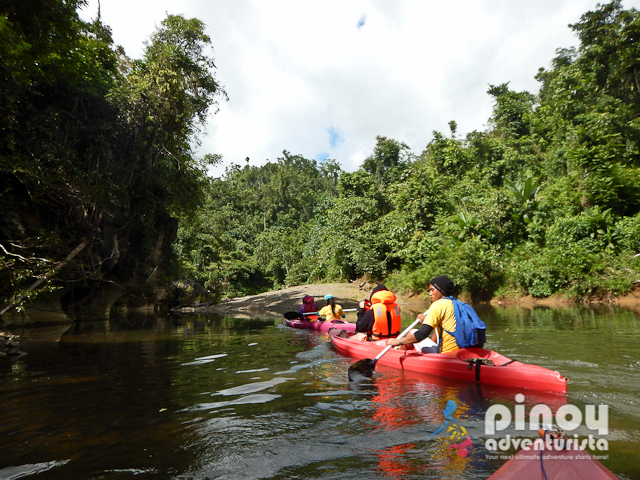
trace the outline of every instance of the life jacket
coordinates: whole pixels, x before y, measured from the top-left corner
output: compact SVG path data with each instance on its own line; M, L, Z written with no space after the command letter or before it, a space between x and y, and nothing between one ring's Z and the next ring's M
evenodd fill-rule
M373 338L384 338L395 337L400 333L401 327L401 322L400 307L395 303L396 297L392 292L385 290L374 293L371 298L372 304L371 308L374 315L374 322L371 334Z
M303 297L303 302L304 312L313 312L318 311L316 303L313 296L308 295Z

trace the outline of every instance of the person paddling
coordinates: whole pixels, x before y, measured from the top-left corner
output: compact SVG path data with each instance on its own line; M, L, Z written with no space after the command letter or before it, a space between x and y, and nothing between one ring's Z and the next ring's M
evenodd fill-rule
M335 303L334 296L328 293L325 297L326 304L318 313L318 315L328 321L341 319L345 317L345 313L340 305Z
M360 339L375 340L396 336L400 332L401 324L400 308L396 303L396 296L386 288L385 284L378 284L373 290L369 301L360 302L360 308L358 311L358 319L356 323L356 331Z
M396 346L401 345L408 345L421 342L432 335L434 329L436 329L442 340L441 353L451 352L459 349L454 336L446 332L454 332L456 329L456 320L454 312L453 300L443 297L450 297L453 293L454 289L454 285L451 279L445 275L440 275L431 280L429 286L429 293L432 303L426 314L419 314L417 317L423 322L420 328L413 333L410 333L399 340L395 338L389 340L388 345Z
M317 312L318 310L317 305L315 301L313 296L309 295L305 295L302 301L303 303L299 310L300 318L305 319L304 313Z
M357 312L356 332L367 333L371 330L374 321L373 312L371 312L371 304L372 306L371 297L377 292L383 290L388 290L384 284L378 284L372 291L369 299L362 300L359 304L359 308Z

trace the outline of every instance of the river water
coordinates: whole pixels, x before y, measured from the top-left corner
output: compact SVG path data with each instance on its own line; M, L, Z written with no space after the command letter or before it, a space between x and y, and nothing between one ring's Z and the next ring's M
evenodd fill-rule
M567 396L523 390L515 391L377 367L378 375L370 381L350 385L346 371L353 360L335 353L325 334L287 328L279 317L243 319L214 316L132 316L122 320L66 326L11 329L22 336L24 357L0 360L0 479L330 479L392 478L405 479L485 479L517 451L511 444L507 451L488 451L486 439L535 438L536 432L515 430L512 424L493 436L485 434L485 414L492 405L506 405L511 412L525 404L526 414L533 405L546 404L554 410L569 403L585 413L588 405L605 405L608 430L604 435L586 426L585 422L570 434L607 440L607 447L590 451L621 479L640 479L640 320L637 312L620 308L499 308L484 306L476 308L488 326L487 347L512 358L550 368L570 378ZM466 438L472 442L465 456L454 441Z

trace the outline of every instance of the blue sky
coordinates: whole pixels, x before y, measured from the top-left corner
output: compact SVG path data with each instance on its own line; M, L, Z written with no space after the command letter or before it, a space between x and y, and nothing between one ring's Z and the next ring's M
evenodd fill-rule
M331 149L337 148L340 143L344 142L344 137L343 139L338 130L334 127L331 127L326 130L329 136L329 145ZM326 152L321 152L316 154L313 158L318 161L323 161L331 157L330 153Z
M596 8L596 0L459 0L452 2L429 0L167 0L100 0L102 20L112 28L114 40L133 58L141 57L145 40L168 13L202 19L212 40L217 79L225 86L230 101L221 103L218 114L211 114L198 152L222 154L224 163L210 172L214 176L223 175L225 166L233 163L243 165L248 156L253 166L281 158L283 150L315 160L336 159L345 171L354 171L372 154L378 134L404 142L419 155L433 137L433 131L449 132L448 121L456 120L459 135L485 129L492 108L488 87L508 82L511 89L536 93L538 85L534 77L540 67L548 68L557 48L577 46L577 40L567 25L578 21L583 13ZM99 0L90 0L80 15L88 19L96 15ZM624 8L640 8L640 0L623 0Z

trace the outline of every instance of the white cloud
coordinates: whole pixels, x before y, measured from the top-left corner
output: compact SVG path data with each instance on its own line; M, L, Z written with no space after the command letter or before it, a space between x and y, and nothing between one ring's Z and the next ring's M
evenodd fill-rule
M483 129L491 113L491 99L487 94L488 85L510 82L510 89L537 92L538 85L534 77L540 67L548 67L557 49L578 45L568 24L578 22L582 14L597 7L594 0L460 0L448 3L431 0L350 0L308 0L181 0L100 0L102 21L113 28L114 41L135 58L142 56L143 42L168 13L200 18L205 23L213 44L218 78L229 94L230 102L221 102L219 114L211 116L200 152L223 154L224 164L212 172L217 177L229 163L243 164L247 156L253 166L276 160L284 150L312 159L335 158L346 171L354 171L373 150L377 134L406 142L416 154L421 152L431 139L433 129L448 133L448 121L456 120L460 135ZM94 17L97 10L98 0L91 0L81 16ZM624 8L640 8L640 0L626 0Z

